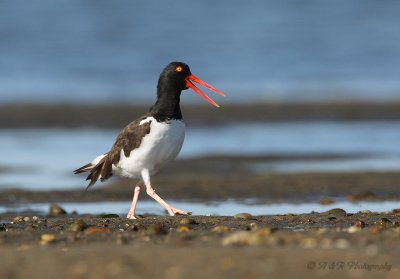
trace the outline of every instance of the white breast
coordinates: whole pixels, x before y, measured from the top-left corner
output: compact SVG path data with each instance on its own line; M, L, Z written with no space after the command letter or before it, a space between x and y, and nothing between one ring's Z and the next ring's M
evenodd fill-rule
M140 125L151 121L150 128L150 133L143 138L139 147L131 151L129 157L126 157L122 149L119 163L117 165L113 165L113 173L125 177L134 178L138 178L142 169L147 168L152 175L163 166L175 158L181 150L185 135L185 125L183 121L179 120L172 120L167 122L159 123L153 117L149 117L141 121Z

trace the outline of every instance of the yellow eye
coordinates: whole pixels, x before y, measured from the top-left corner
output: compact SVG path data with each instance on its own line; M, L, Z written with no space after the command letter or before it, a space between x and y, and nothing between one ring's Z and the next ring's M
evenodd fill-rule
M177 71L175 72L182 72L183 68L181 66L177 66L175 70Z

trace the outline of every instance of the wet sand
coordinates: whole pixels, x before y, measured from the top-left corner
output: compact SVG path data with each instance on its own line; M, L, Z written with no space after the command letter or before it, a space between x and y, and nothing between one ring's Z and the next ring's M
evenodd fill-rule
M265 278L269 276L276 278L308 278L315 275L327 277L398 278L400 274L400 262L398 245L400 216L398 211L378 214L367 212L356 214L348 214L339 208L327 212L297 215L251 216L242 213L243 218L194 216L190 217L171 217L149 216L136 220L130 220L108 216L16 216L12 214L0 214L0 245L1 249L0 278L120 278L124 277L155 278L252 278Z
M400 102L331 102L327 103L264 103L237 105L227 103L217 110L205 105L186 105L181 108L186 122L190 125L216 125L237 122L297 121L313 121L317 120L342 121L387 120L400 120ZM98 104L94 105L86 104L69 104L6 104L0 105L0 128L56 127L85 127L114 128L118 129L145 113L152 104L145 105L123 104Z
M345 158L345 156L324 154L309 156L213 156L193 159L179 160L174 162L152 178L153 186L161 196L168 200L203 201L220 201L228 199L254 199L262 203L279 202L318 202L328 198L333 200L338 199L346 199L350 201L366 200L371 201L400 200L400 193L397 185L400 180L400 172L345 172L271 173L255 172L252 167L253 163L271 162L282 160L317 160L321 159L330 160ZM25 202L82 202L105 201L129 201L133 193L134 181L112 178L105 183L99 182L92 188L85 192L87 182L83 174L80 188L73 190L33 191L18 189L6 189L1 192L0 199L0 204L9 204ZM147 194L142 194L139 199L148 199ZM352 156L363 156L361 155L348 155Z
M242 213L243 218L208 216L170 217L145 215L139 220L128 220L123 216L105 215L101 216L87 215L35 215L31 213L6 213L0 214L0 278L127 278L132 277L149 278L308 278L315 276L326 278L348 277L365 278L398 278L400 274L400 252L398 245L400 234L400 209L379 213L365 211L350 215L339 208L327 212L295 215L291 214L283 215L250 216ZM213 165L214 172L206 171L203 163L184 174L179 172L181 161L172 168L155 177L158 193L167 199L177 199L206 201L230 198L256 198L261 201L331 201L338 197L353 200L399 200L398 187L400 173L325 173L255 174L240 168L227 177ZM80 190L37 192L10 190L0 195L0 203L71 201L76 202L114 200L129 200L132 194L132 182L116 180L108 184L88 191Z

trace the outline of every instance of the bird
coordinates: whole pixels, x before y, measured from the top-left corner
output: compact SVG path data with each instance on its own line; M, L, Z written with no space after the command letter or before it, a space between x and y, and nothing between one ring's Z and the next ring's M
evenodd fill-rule
M176 158L183 144L185 135L185 126L180 107L181 91L191 88L204 99L215 107L220 106L198 88L193 82L197 83L225 97L224 93L192 74L188 64L181 62L170 62L162 71L158 79L157 92L157 98L153 106L142 116L133 121L120 131L112 147L108 152L98 156L89 163L75 170L75 174L89 172L86 180L90 180L86 190L93 186L100 178L102 182L113 176L117 176L136 180L131 206L127 215L127 219L137 219L136 210L138 200L142 187L146 187L146 193L163 207L170 216L183 215L191 215L191 211L186 211L173 207L159 196L152 186L150 177L157 173L160 169Z

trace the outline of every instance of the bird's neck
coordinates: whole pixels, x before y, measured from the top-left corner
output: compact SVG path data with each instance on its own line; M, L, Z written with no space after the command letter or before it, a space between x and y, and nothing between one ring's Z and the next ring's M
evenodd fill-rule
M158 92L158 97L155 103L150 109L149 113L158 121L163 121L161 122L167 121L173 119L182 120L182 115L180 107L180 91L174 92L173 91L172 95L170 90L167 95L159 89Z

